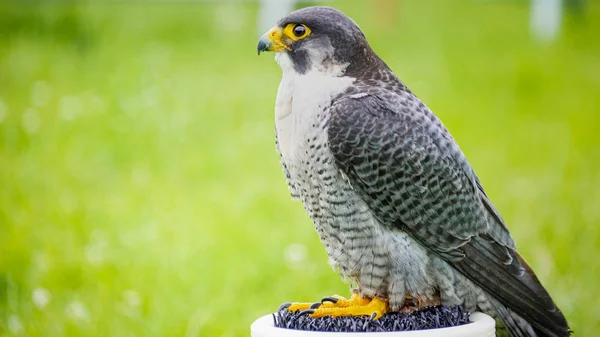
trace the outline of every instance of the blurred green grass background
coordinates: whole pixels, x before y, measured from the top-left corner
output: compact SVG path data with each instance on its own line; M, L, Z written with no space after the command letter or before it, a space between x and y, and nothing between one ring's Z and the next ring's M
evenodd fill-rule
M249 336L249 323L289 300L312 301L332 293L347 294L348 290L328 265L326 255L301 204L290 201L274 148L273 105L281 71L271 57L256 57L256 3L137 2L43 3L2 2L0 6L0 336ZM366 1L339 1L332 3L354 18L364 29L374 49L409 86L440 116L461 145L517 240L518 246L549 290L579 336L592 336L600 327L600 262L600 2L590 2L582 15L566 15L561 35L552 43L536 43L528 34L529 5L519 1L401 1L392 14Z

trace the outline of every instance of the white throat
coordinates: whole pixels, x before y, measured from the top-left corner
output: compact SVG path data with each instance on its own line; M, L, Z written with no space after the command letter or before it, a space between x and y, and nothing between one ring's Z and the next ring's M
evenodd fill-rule
M292 61L286 53L277 53L275 57L282 70L283 74L278 91L275 109L275 122L280 152L286 163L292 164L296 161L309 133L321 130L314 130L321 119L325 117L333 97L345 91L356 80L350 77L340 76L348 65L330 65L326 67L315 67L304 74L300 74L295 70Z

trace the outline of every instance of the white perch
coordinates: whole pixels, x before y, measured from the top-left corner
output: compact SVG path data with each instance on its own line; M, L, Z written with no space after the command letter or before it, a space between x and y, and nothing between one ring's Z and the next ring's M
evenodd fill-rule
M295 330L275 328L272 315L266 315L256 320L251 326L251 337L495 337L495 321L489 316L478 312L471 315L471 323L459 326L446 328L414 331L394 332L378 332L368 333L360 332L356 333L336 332L319 332Z

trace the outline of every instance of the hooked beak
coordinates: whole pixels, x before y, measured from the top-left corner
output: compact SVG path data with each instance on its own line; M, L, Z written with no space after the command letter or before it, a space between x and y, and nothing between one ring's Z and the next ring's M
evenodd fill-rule
M286 50L291 50L291 48L282 41L283 37L283 28L275 26L266 33L261 37L258 43L257 48L258 56L264 51L269 51L280 52Z

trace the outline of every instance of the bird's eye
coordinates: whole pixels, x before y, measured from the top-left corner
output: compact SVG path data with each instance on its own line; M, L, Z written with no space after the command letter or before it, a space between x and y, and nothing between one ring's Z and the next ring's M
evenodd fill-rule
M297 37L301 37L305 35L306 33L306 27L300 24L298 24L294 26L293 30L293 34Z

